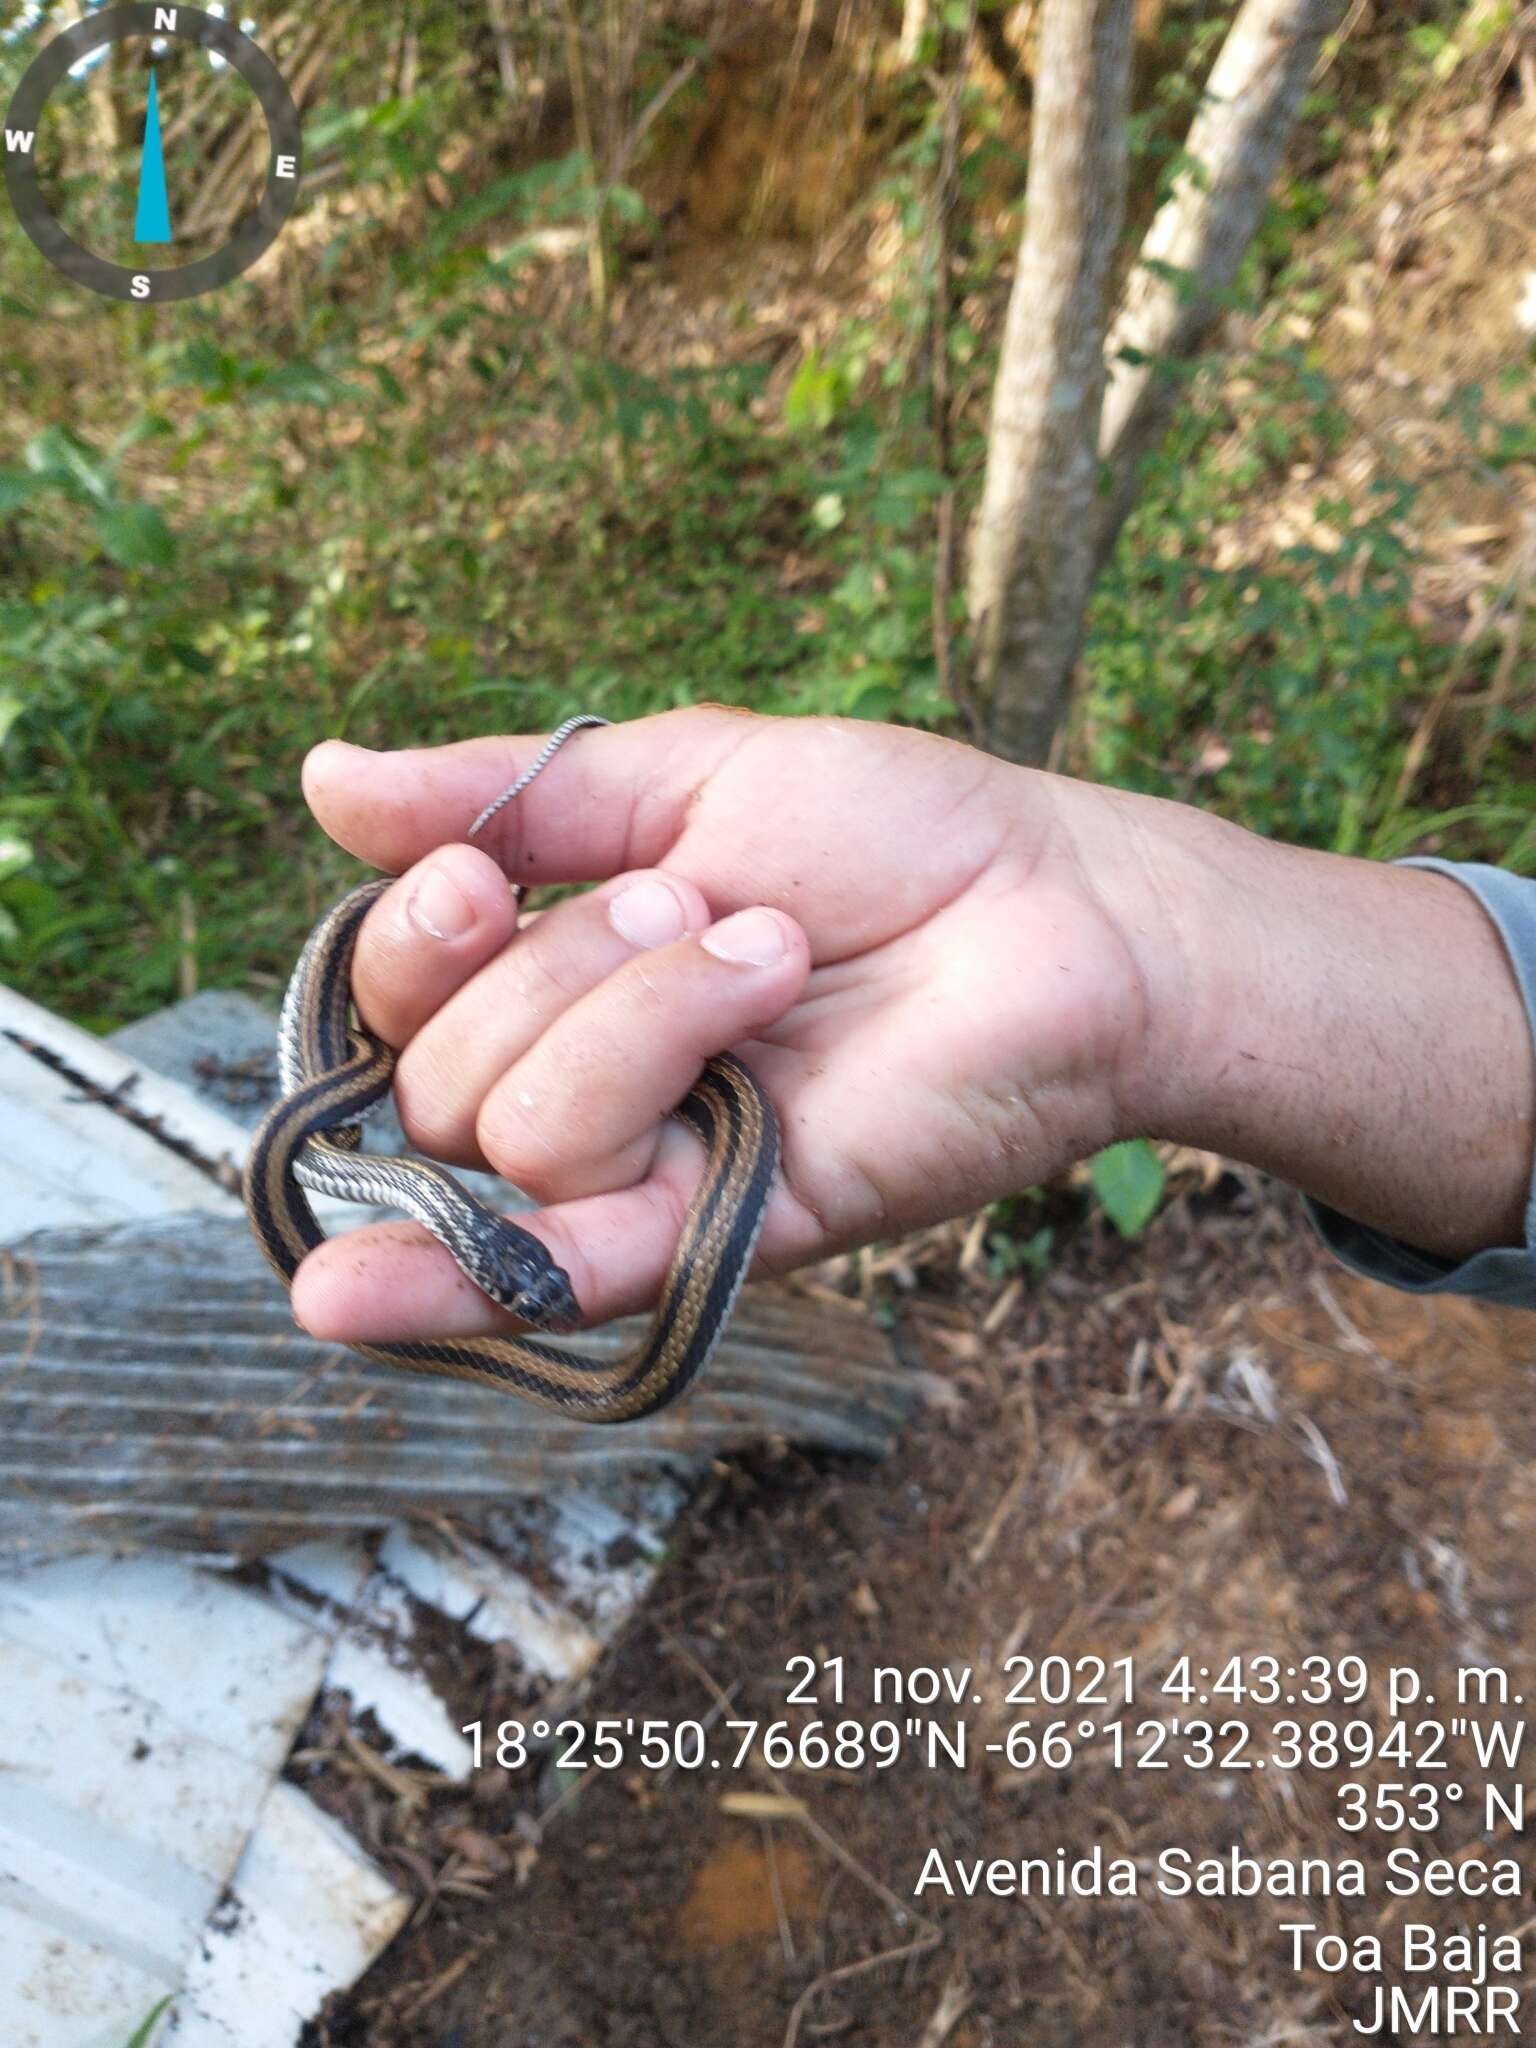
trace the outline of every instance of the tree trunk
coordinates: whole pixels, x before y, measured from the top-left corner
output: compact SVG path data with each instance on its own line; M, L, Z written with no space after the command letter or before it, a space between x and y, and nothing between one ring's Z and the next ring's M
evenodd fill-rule
M1186 144L1186 154L1199 169L1184 171L1151 225L1106 346L1109 376L1100 429L1100 451L1110 465L1111 483L1096 522L1095 571L1105 563L1135 498L1141 459L1163 439L1183 386L1165 366L1191 357L1208 337L1260 221L1266 198L1324 41L1344 16L1346 0L1244 0L1217 59Z
M900 62L909 65L915 62L928 24L929 12L929 0L904 0L903 17L898 51Z
M968 598L975 652L974 684L985 740L1000 755L1024 762L1045 759L1064 707L1093 568L1098 433L1105 377L1103 347L1112 264L1124 217L1134 0L1045 0L1025 220L994 394L983 497L972 536Z
M102 157L106 175L110 176L124 139L116 94L121 68L121 44L113 44L88 74L87 92L94 135Z
M496 52L499 73L505 96L516 101L522 95L522 84L518 67L507 0L488 0L488 13Z

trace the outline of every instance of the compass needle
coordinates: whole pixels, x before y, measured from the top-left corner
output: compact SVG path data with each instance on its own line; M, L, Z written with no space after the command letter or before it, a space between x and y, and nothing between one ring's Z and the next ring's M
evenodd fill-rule
M148 102L140 172L135 238L139 244L168 244L173 240L170 217L159 111L156 72L150 73Z

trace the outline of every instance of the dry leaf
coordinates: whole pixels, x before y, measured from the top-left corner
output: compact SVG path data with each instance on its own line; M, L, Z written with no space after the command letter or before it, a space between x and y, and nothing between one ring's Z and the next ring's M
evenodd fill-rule
M800 1819L807 1810L802 1801L785 1794L741 1791L723 1794L718 1804L722 1812L735 1817L764 1821Z

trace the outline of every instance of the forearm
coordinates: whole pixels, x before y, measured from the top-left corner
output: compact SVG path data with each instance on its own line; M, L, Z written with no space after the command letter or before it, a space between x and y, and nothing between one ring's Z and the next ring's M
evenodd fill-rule
M1163 955L1146 969L1151 1024L1130 1105L1145 1132L1216 1150L1269 1170L1343 1213L1430 1252L1456 1259L1488 1246L1522 1244L1536 1138L1536 1057L1524 1004L1500 936L1474 897L1455 881L1433 873L1279 846L1187 809L1129 798L1128 832L1140 847L1143 872L1134 887L1162 910L1156 924L1140 912Z

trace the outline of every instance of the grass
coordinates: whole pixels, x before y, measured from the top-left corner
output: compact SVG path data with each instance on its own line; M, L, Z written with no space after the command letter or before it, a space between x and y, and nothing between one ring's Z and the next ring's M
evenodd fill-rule
M545 408L568 393L500 394L468 414L458 395L401 423L391 401L352 394L324 406L241 398L221 413L217 475L199 474L201 408L176 390L173 358L143 403L175 426L151 439L159 465L185 464L183 489L155 492L175 554L163 562L112 559L95 503L53 478L12 511L13 563L0 582L0 713L8 722L0 895L7 976L42 1000L100 1027L161 1004L187 984L277 975L338 868L302 815L297 777L304 750L328 733L379 746L546 725L577 705L623 719L706 695L784 709L801 703L818 648L798 627L806 600L779 573L807 529L808 467L801 453L707 404L691 424L632 434L617 478L597 418L553 423ZM152 486L122 474L111 487L129 502ZM81 434L82 460L110 468L102 447ZM277 459L286 443L306 447L303 460Z
M146 2048L154 2033L159 2022L172 2003L172 1998L168 1996L160 2000L136 2029L125 2045L125 2048Z

